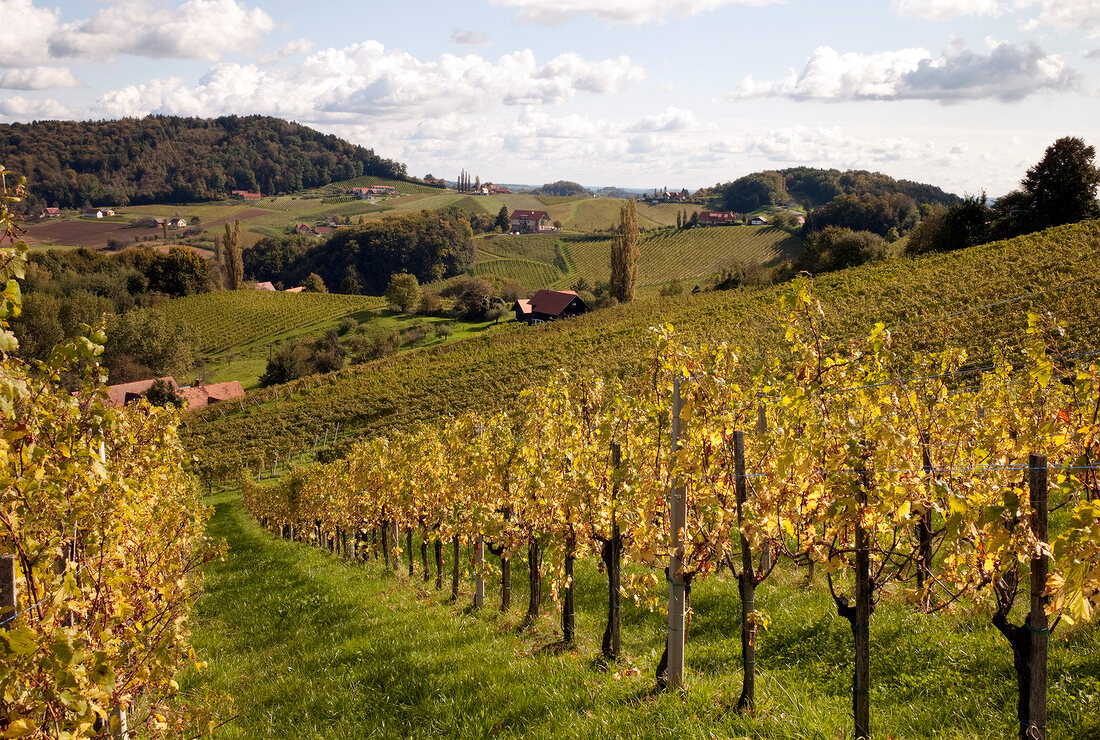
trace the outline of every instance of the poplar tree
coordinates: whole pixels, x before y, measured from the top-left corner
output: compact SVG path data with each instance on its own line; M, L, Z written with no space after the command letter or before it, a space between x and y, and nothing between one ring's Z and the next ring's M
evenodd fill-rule
M612 249L611 260L611 294L620 302L630 302L634 298L637 275L637 262L639 255L639 234L635 202L628 199L621 206L619 231Z
M240 244L239 231L240 221L236 220L232 229L228 223L225 224L225 235L222 247L223 251L226 289L231 290L236 290L240 288L243 281L243 258Z

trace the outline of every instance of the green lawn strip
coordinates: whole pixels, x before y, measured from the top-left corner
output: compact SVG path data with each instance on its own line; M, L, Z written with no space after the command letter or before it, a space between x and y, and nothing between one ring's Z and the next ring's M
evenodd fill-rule
M209 565L194 624L195 647L211 671L184 677L184 690L196 690L203 682L233 695L240 717L217 733L222 738L293 737L672 737L844 738L850 731L851 632L837 614L822 582L806 589L800 572L788 571L764 583L757 604L772 621L758 641L758 712L746 717L733 711L740 691L737 584L725 575L701 581L693 591L693 617L687 651L687 691L681 694L654 693L653 669L662 646L664 617L624 602L624 659L605 670L596 659L604 618L606 582L591 558L577 563L578 646L571 650L557 650L557 608L547 598L544 615L532 629L521 626L528 597L522 557L513 564L513 610L501 615L496 579L491 577L484 611L469 611L471 581L465 577L458 607L449 604L449 547L442 594L420 580L419 542L414 542L415 577L387 574L379 563L350 564L308 545L278 540L248 518L235 492L216 496L210 535L229 542L228 558ZM1010 652L980 604L942 615L919 615L894 595L884 595L872 620L872 717L878 738L1005 738L1014 736L1014 686ZM1052 642L1049 697L1051 737L1092 738L1100 728L1100 640L1095 626L1056 634ZM407 555L402 554L400 572L407 573Z

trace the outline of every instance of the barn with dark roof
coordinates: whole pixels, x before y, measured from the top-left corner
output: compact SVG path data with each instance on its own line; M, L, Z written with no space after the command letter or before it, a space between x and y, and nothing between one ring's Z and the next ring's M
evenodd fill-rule
M543 289L538 291L529 299L520 299L516 301L512 308L515 313L517 321L521 321L531 324L546 322L577 315L587 312L589 308L575 291L559 291Z

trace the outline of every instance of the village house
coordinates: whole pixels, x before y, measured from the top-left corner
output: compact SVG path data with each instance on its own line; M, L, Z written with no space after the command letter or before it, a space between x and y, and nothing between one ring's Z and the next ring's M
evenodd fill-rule
M701 211L698 215L698 225L702 227L729 225L737 223L737 216L732 212Z
M536 233L553 230L550 218L546 211L524 210L514 210L510 218L511 230L521 234Z
M60 216L61 212L60 208L46 207L39 217L43 219L48 218L55 218Z
M354 187L349 190L349 193L357 196L361 199L368 199L372 200L376 196L396 197L398 194L396 187L385 185L373 185L365 187Z
M171 375L156 379L149 379L108 386L108 406L119 408L131 403L135 403L145 396L157 380L165 381L185 402L185 410L192 410L223 401L244 397L245 393L239 381L232 381L204 386L201 381L196 381L196 386L180 387Z
M263 291L277 291L277 290L271 281L267 281L255 283L255 289Z
M588 312L589 308L575 291L559 291L543 289L537 292L529 299L518 299L512 307L517 321L521 321L532 325L578 315Z
M247 200L259 200L263 197L260 193L243 190L233 190L230 194L235 197Z
M754 216L749 220L749 225L768 225L769 222L766 217L762 216Z
M104 217L104 211L99 209L91 209L83 211L83 216L86 218L91 218L100 219Z

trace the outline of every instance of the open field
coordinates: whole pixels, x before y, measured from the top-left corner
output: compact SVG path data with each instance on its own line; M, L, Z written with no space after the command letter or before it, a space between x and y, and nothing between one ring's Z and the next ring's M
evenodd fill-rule
M607 667L597 658L606 605L606 579L590 559L577 562L577 647L560 649L556 606L547 597L544 615L530 628L521 621L528 596L523 558L514 560L512 610L500 613L498 579L489 577L484 610L470 610L471 577L463 576L459 604L422 581L418 553L414 579L386 572L378 561L351 564L307 545L278 540L247 516L235 491L214 496L210 534L229 543L229 555L206 566L205 592L194 613L194 642L209 671L183 677L184 692L210 685L233 695L236 718L216 734L226 739L285 736L289 727L300 738L394 737L695 738L759 737L789 740L832 740L850 736L851 629L838 615L819 574L815 588L805 588L804 573L784 566L757 590L757 607L771 619L757 643L757 710L752 716L734 711L741 686L738 586L726 573L705 579L692 590L693 617L686 647L686 683L684 692L655 692L653 678L666 618L623 601L623 658ZM893 592L882 594L872 622L872 721L877 738L1014 738L1014 675L1008 643L990 626L986 604L968 605L937 615L920 615ZM1100 732L1100 627L1062 629L1051 639L1049 722L1052 737L1087 740ZM445 579L452 558L446 548Z
M116 240L126 246L133 246L135 237L159 236L160 231L155 228L132 228L127 222L77 219L72 220L55 219L46 222L27 225L24 238L31 248L49 248L67 246L81 246L98 250L108 248L108 240Z

